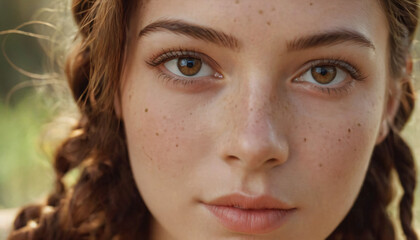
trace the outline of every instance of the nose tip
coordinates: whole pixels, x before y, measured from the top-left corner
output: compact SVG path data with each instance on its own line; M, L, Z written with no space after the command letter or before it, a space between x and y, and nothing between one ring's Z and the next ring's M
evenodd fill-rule
M223 130L220 140L222 157L226 162L232 166L240 166L245 169L252 170L273 168L286 162L289 156L289 149L287 137L287 127L289 124L289 110L282 105L287 104L286 94L280 94L274 77L266 74L267 71L257 69L257 71L251 71L244 74L240 79L243 79L236 92L229 95L229 99L224 115L225 119L229 119L222 128Z
M275 131L272 127L272 123L259 120L261 121L256 121L252 124L248 124L242 128L236 128L236 133L231 135L229 143L225 145L226 152L224 159L230 164L239 164L250 170L262 168L272 168L280 165L287 161L288 155L288 145L284 136Z

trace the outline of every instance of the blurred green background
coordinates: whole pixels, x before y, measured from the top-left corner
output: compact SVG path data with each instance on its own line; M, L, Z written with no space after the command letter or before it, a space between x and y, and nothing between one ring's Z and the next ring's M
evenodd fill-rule
M52 118L43 100L46 98L36 94L36 89L32 87L26 87L12 92L14 87L25 82L32 81L32 79L18 72L7 62L2 51L0 55L0 170L0 208L7 208L16 207L34 200L48 190L53 177L49 161L39 147L39 139L43 125ZM42 74L46 63L46 56L37 39L15 34L9 34L6 39L6 35L0 35L0 43L4 45L4 51L15 64L29 72ZM46 1L6 0L0 0L0 31L13 29L25 22L29 21L39 9L45 5ZM33 25L21 29L30 32L35 32Z
M55 176L51 166L51 151L48 151L48 146L41 147L42 137L48 134L47 126L52 121L57 109L53 98L49 99L49 88L44 87L41 94L40 87L34 87L43 81L20 73L6 61L5 53L14 64L28 72L36 74L44 74L48 63L48 57L40 43L48 46L49 42L14 33L5 35L0 33L0 44L5 52L0 52L0 240L6 238L6 233L12 221L11 217L15 214L18 207L33 202L39 202L50 190ZM0 0L0 32L13 29L34 19L48 20L52 13L45 9L40 10L44 7L52 5L51 1L43 0L28 1L24 0ZM27 32L46 32L47 28L33 23L20 29Z
M30 85L36 85L43 80L37 80L20 73L7 62L4 54L0 52L0 183L0 239L5 239L7 229L10 225L11 217L21 205L40 201L50 191L54 177L50 161L52 152L48 150L53 148L59 141L41 146L43 136L48 135L49 124L56 116L57 103L49 92L45 87L40 95L39 89ZM26 36L14 34L4 35L0 36L0 42L5 44L3 49L12 62L26 71L38 74L43 74L48 61L47 55L40 46L39 40ZM46 0L0 0L0 32L12 29L46 13L40 13L41 8L52 3ZM420 112L416 109L415 114L403 133L414 148L416 156L420 156L420 130L417 123L420 116ZM416 191L416 220L420 217L419 207L420 199L420 190ZM33 25L21 29L30 32L36 32L39 26ZM30 82L29 86L17 88L20 84ZM418 219L415 224L420 227ZM418 90L420 84L416 84Z

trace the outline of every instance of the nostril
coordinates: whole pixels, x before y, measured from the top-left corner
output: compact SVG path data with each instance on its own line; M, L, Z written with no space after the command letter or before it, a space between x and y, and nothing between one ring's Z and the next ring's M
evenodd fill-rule
M275 158L269 158L271 159L266 160L264 164L264 165L273 167L281 164L283 162L279 160L281 159Z
M278 159L274 158L269 158L271 159L267 159L265 162L265 164L276 164L278 161ZM229 160L235 161L240 160L241 160L240 158L234 155L228 155L227 158Z
M239 158L233 155L230 155L226 157L230 160L239 160Z

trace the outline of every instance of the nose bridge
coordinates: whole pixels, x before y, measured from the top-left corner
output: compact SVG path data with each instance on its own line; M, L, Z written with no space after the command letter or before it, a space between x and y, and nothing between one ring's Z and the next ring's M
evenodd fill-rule
M263 166L272 166L280 164L287 159L288 151L287 143L285 137L280 130L283 129L279 120L279 112L275 112L279 105L275 102L277 93L273 82L268 79L263 79L260 74L260 78L256 77L252 78L248 76L241 84L237 95L232 95L235 100L230 102L236 107L230 112L232 121L228 133L228 144L225 145L225 159L230 162L240 162L242 166L250 169L254 169Z
M237 129L239 132L239 134L246 135L253 135L258 138L261 137L267 138L266 134L271 134L274 129L272 125L275 116L273 114L272 108L274 107L270 100L271 89L263 83L255 80L248 82L247 86L242 87L241 91L243 95L240 99L237 99L243 103L237 103L238 105L242 105L238 113L237 118L238 122Z

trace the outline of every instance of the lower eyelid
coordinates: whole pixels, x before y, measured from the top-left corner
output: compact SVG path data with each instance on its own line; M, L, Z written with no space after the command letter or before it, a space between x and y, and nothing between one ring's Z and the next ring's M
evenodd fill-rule
M335 87L323 87L312 83L306 82L300 82L300 88L306 89L303 91L307 91L315 93L319 93L325 95L327 95L333 97L342 97L347 95L350 94L355 85L356 80L352 79L346 81L341 85L343 86Z
M211 76L193 77L189 78L176 75L166 69L167 68L163 69L160 67L164 64L161 64L161 65L154 69L158 72L158 79L162 80L165 84L171 84L175 86L183 85L181 86L184 87L191 86L195 85L204 87L209 84L212 83L216 83L220 81L222 79L215 77Z

